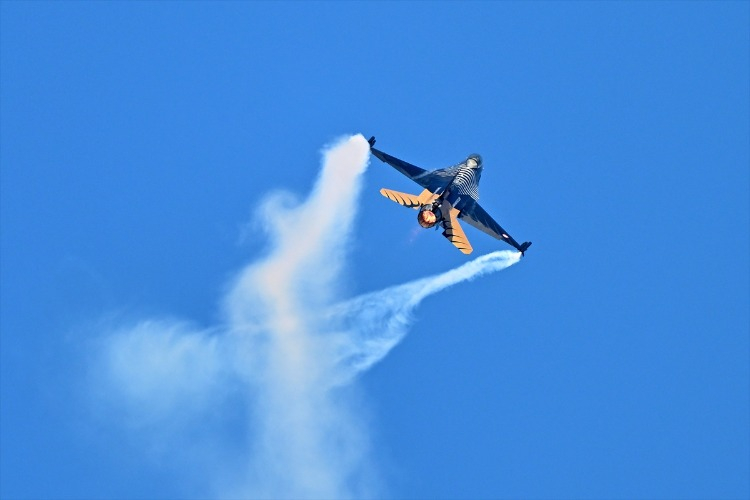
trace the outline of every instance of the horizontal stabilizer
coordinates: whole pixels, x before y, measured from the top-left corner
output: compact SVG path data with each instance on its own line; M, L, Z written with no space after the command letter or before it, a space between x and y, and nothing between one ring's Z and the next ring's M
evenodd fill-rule
M530 242L526 242L521 245L520 244L519 250L524 256L525 252L532 243Z
M380 194L397 203L403 206L410 208L419 208L422 204L419 196L409 194L391 190L384 188L380 190Z
M438 196L426 189L421 192L418 198L421 204L424 205L430 204L434 202L438 197Z
M442 234L457 248L463 253L468 255L468 254L472 253L473 249L457 219L459 211L452 207L449 214L449 218L444 221L445 230Z

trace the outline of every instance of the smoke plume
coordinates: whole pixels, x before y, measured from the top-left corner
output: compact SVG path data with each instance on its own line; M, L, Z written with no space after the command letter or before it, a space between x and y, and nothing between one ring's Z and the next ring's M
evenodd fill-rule
M365 421L352 403L355 377L385 357L407 332L412 312L427 296L464 281L506 268L520 260L517 252L499 251L475 259L450 271L342 301L337 288L342 278L362 177L368 164L369 144L360 134L342 140L325 152L322 170L308 199L298 203L282 192L267 198L259 215L272 244L267 255L238 272L222 300L223 324L210 328L198 328L185 321L148 319L112 331L104 338L93 373L98 395L125 413L132 427L179 435L182 430L203 427L199 441L212 451L194 450L194 456L209 455L221 464L205 468L211 488L206 494L225 498L332 498L373 496L383 492L370 459ZM216 418L217 411L243 415L244 427L231 429L233 446L219 443L222 429L206 430L205 426L227 426L227 419Z

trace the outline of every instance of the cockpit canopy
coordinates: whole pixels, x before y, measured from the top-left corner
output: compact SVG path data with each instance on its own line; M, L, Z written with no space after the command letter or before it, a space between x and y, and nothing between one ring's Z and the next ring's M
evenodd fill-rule
M482 159L480 155L476 154L473 154L469 155L466 161L467 165L472 168L480 168L482 165Z

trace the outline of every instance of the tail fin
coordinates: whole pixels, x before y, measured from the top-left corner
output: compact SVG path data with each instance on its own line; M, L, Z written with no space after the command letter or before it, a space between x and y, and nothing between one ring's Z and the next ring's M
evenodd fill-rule
M520 245L519 250L524 256L525 252L532 243L530 242L524 242L524 243Z

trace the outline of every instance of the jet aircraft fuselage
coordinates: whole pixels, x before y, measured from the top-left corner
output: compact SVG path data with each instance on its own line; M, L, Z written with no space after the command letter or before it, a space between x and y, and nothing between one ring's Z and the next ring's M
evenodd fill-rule
M417 196L381 188L381 194L401 205L418 210L417 220L422 227L429 228L439 226L444 228L443 235L461 251L467 255L473 250L457 220L463 220L484 232L511 245L523 254L532 242L518 244L479 204L478 186L483 169L482 157L477 154L471 154L461 163L445 168L432 171L428 171L387 154L374 148L375 138L369 140L372 154L422 186L425 190Z

